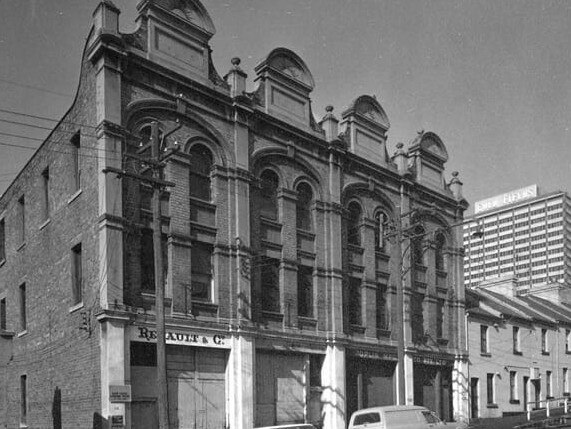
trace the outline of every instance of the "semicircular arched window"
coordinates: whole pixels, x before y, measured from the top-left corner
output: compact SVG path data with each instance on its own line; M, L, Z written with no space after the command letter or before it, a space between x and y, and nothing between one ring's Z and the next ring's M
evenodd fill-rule
M389 216L384 212L380 211L375 214L375 248L377 251L388 252L389 250L389 242L386 236L389 222Z
M270 170L265 170L260 177L261 186L260 193L260 215L271 220L278 220L278 199L279 179L276 173Z
M196 144L189 150L190 160L190 188L189 192L191 197L210 202L211 200L211 171L213 164L212 152L206 147L200 144Z
M351 202L348 207L347 234L347 240L349 244L360 246L361 242L360 229L361 223L362 213L360 205L356 202Z
M313 194L312 189L308 183L302 182L297 186L297 190L298 196L296 206L296 220L297 228L308 231L312 231L312 222L311 207L313 200Z
M423 227L419 225L413 231L413 235L411 238L411 251L413 263L417 265L425 265L425 260L424 253L423 242L425 231Z

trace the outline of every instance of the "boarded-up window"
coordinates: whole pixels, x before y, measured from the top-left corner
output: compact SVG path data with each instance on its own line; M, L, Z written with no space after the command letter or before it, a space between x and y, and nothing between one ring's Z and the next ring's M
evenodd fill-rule
M357 202L353 202L349 204L348 210L347 229L347 239L348 243L359 246L361 242L360 232L361 220L361 208Z
M190 159L190 197L197 198L206 201L211 201L211 178L210 178L213 161L212 155L209 149L202 145L198 144L193 146L189 151Z
M302 230L311 231L312 229L311 204L312 206L313 195L311 187L306 183L300 183L297 188L298 196L296 207L296 218L297 228Z
M280 312L280 300L279 277L279 260L268 258L262 262L261 273L261 302L262 310L267 311L276 312Z
M297 275L298 289L298 315L306 317L313 317L313 268L306 266L299 266Z
M270 170L265 170L260 177L261 184L260 195L260 215L268 219L278 220L278 202L277 195L278 197L279 180L277 174Z
M191 283L192 289L192 299L202 301L211 301L212 297L212 282L213 278L212 263L212 254L213 250L211 245L198 242L193 245L191 252L191 259L192 279Z

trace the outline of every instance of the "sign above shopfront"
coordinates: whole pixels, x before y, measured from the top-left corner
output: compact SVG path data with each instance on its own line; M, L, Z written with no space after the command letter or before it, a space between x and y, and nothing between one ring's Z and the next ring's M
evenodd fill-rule
M193 332L189 332L181 330L166 330L165 337L167 344L193 346L203 347L226 348L230 349L230 342L225 335L208 333L209 334L204 334ZM142 326L138 326L131 330L131 341L157 342L157 334L156 329Z
M352 356L364 359L371 359L384 360L397 361L397 356L393 354L386 352L372 350L362 349L356 349L354 350L350 350L350 353Z
M524 200L537 197L538 193L538 188L536 184L526 187L479 201L475 202L474 211L475 214L495 209L500 207L518 202Z

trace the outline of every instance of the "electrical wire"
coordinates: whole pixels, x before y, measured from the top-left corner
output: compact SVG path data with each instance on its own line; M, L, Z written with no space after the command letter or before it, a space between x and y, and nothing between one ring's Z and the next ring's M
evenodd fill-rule
M95 126L88 124L77 122L65 120L51 118L43 116L36 115L19 112L13 110L0 108L0 112L29 118L38 119L51 122L65 124L74 125L88 128L97 129L97 126Z
M73 96L73 95L50 90L41 87L25 84L20 83L2 78L0 78L0 82L1 82L17 86L28 89L31 89L55 95L70 98L74 97Z

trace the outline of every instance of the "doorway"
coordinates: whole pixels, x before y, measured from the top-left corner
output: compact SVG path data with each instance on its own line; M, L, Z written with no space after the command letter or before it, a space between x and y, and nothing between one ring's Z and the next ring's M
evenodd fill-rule
M479 378L471 378L470 383L470 387L471 409L471 418L479 418Z

